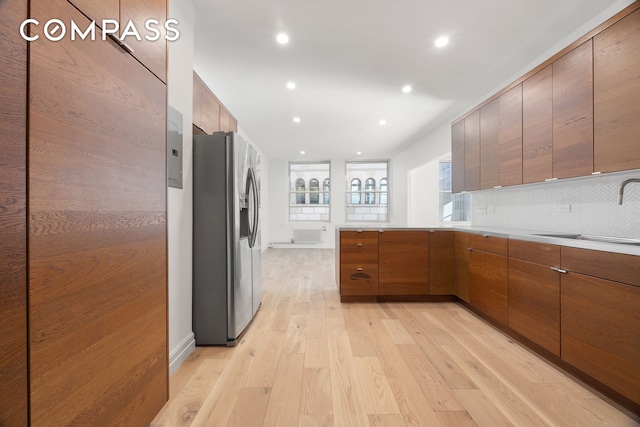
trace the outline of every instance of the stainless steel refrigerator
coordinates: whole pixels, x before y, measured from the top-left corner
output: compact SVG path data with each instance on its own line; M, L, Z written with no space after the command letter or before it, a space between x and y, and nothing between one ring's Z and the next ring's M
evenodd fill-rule
M252 320L261 303L260 224L259 155L253 147L234 132L217 132L212 135L198 135L193 138L193 328L197 345L233 345Z

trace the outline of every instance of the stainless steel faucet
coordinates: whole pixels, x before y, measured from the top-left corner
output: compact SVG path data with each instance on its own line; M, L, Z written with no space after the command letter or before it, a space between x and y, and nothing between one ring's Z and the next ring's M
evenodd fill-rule
M640 183L640 178L631 178L622 182L620 185L618 193L618 200L617 202L619 206L623 203L623 199L624 189L626 185L632 182Z

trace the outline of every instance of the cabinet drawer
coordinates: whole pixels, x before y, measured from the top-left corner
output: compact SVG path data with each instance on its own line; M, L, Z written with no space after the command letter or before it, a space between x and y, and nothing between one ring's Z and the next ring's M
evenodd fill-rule
M562 262L562 268L566 270L581 273L587 275L615 281L636 286L640 286L640 257L632 255L593 250L583 249L563 246L561 250Z
M560 246L527 241L512 239L508 239L508 250L509 258L540 264L551 267L560 267Z
M341 264L378 264L378 231L365 231L361 232L353 231L342 231L340 238L340 244Z
M378 269L377 265L366 264L358 265L346 265L342 264L340 271L340 295L347 296L378 295Z
M469 243L471 248L486 252L493 253L498 255L507 256L508 240L505 238L498 237L486 234L470 234L469 239Z

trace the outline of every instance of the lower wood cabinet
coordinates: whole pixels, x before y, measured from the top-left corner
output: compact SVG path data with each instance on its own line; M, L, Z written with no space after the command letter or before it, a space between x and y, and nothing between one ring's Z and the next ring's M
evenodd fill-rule
M470 302L469 291L469 256L470 252L469 239L469 233L463 232L454 232L454 283L455 295L462 300L468 303Z
M509 294L508 301L508 327L555 355L560 357L560 273L552 268L560 268L560 246L543 244L518 240L509 240L508 283Z
M469 261L469 290L470 304L484 314L504 325L508 325L508 287L507 264L507 239L488 235L470 234L469 241L470 248Z
M429 235L429 295L455 295L454 267L454 231L432 231Z
M338 280L341 296L377 296L378 292L378 230L360 230L358 231L342 231L338 233L339 239L339 251L338 253L339 259L335 270L339 272Z
M429 295L429 231L384 231L379 234L379 295Z

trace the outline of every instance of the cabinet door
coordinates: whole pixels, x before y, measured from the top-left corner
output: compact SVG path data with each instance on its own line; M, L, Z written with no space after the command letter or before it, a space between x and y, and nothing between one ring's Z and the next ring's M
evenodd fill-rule
M553 147L552 107L553 97L552 74L552 66L550 65L523 82L523 103L522 107L523 115L523 183L529 183L542 182L553 177L552 151Z
M508 287L509 295L508 299L509 309L508 321L509 327L559 357L560 354L560 274L548 266L510 258L508 264Z
M640 67L640 10L637 10L594 37L594 171L608 172L640 168L640 119L640 75L638 71Z
M508 325L508 292L507 261L506 257L473 249L469 255L469 282L470 304L483 313L504 325Z
M0 426L28 426L27 358L27 269L26 257L27 229L26 192L27 91L27 42L21 38L17 29L27 17L27 2L20 0L0 1L0 71L0 113L2 124L0 135L0 328Z
M498 134L499 142L499 186L508 186L522 184L522 86L521 83L499 97L499 130Z
M145 33L139 42L134 36L125 37L124 41L134 49L133 55L144 65L162 81L166 83L167 44L165 37L164 24L167 18L167 0L120 0L120 17L121 31L124 30L129 21L133 22L138 30ZM152 41L145 39L146 31L145 24L148 19L155 19L160 23L156 28L162 34L158 40ZM152 37L153 33L148 35Z
M29 69L29 213L30 221L28 251L29 279L29 316L30 420L33 425L147 425L168 399L166 180L166 86L133 57L111 41L69 40L49 42L42 38L30 46ZM31 16L43 22L55 15L64 22L87 23L87 19L64 0L31 0Z
M230 129L230 115L228 111L223 107L222 106L219 110L219 127L220 131L228 132Z
M562 359L633 401L636 405L640 405L640 385L638 381L640 377L640 317L638 309L640 305L640 288L570 272L561 278L561 298L562 314L561 319Z
M465 124L464 119L452 125L452 193L459 193L465 190L464 186L465 184L465 146L464 142Z
M193 81L193 107L192 116L193 124L199 128L204 130L203 121L202 107L203 101L203 93L204 91L203 86L199 78L198 78L194 72Z
M469 233L461 232L454 232L454 247L455 255L454 259L455 265L455 272L454 276L455 284L455 292L456 296L465 301L470 303L469 292Z
M94 0L67 0L93 21L94 19L99 27L103 19L113 19L118 20L119 18L120 0L102 0L98 1Z
M481 108L480 113L480 157L481 169L480 173L481 189L490 189L499 185L499 158L500 160L498 132L499 134L499 101L495 100Z
M203 88L202 95L202 129L208 134L222 130L220 124L219 116L220 116L221 107L216 98L211 94L207 88Z
M429 233L429 295L452 295L455 293L454 284L454 232L450 231L437 231Z
M465 136L464 140L465 154L465 172L464 176L465 181L464 190L469 191L480 190L480 111L478 110L465 118L464 123Z
M379 234L379 295L428 295L429 263L429 231L386 231Z
M374 296L378 294L378 231L340 231L339 234L340 239L339 244L339 265L335 266L340 273L339 285L340 285L339 291L341 296Z
M593 82L592 41L589 40L565 55L552 64L553 68L553 170L554 178L566 178L590 175L593 171Z

